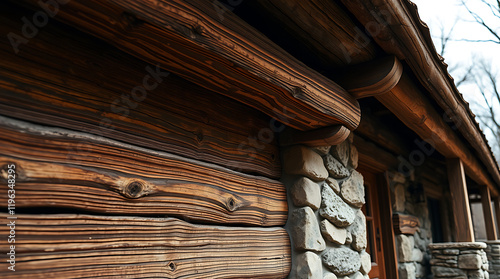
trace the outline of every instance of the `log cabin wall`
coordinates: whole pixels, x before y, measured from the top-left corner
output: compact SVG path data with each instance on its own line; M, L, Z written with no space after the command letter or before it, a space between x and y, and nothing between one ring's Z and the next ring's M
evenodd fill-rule
M34 277L57 278L95 276L99 277L228 278L284 278L289 274L291 258L289 237L284 228L288 212L285 187L279 180L281 173L279 148L274 134L272 118L248 106L203 88L173 74L159 64L149 64L133 57L100 40L58 22L51 22L14 55L9 40L0 40L0 165L2 169L2 192L7 193L7 172L14 164L16 173L15 198L16 233L15 244L15 273L6 272L10 263L2 260L0 278L30 278ZM34 12L4 1L0 5L0 27L2 34L19 33L19 19ZM2 252L11 248L6 241L0 241ZM1 194L0 203L8 205L8 196ZM4 207L0 217L7 220L9 214ZM8 235L10 228L2 225L1 234Z

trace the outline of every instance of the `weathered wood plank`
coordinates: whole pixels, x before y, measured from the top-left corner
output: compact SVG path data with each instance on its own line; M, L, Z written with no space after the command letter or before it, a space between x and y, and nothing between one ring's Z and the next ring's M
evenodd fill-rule
M16 207L54 207L83 210L107 214L136 215L162 215L173 216L196 222L210 223L241 224L264 226L280 226L285 224L287 216L287 205L285 187L281 182L262 177L247 175L211 164L201 162L162 152L146 149L91 135L53 128L47 128L10 119L0 116L0 141L2 148L0 155L0 167L14 162L18 169ZM7 195L0 197L0 203L6 202ZM8 187L5 183L0 185L0 189Z
M161 67L169 70L201 86L235 99L272 116L277 113L281 119L294 128L305 130L331 125L341 124L352 130L358 125L360 117L359 105L352 96L335 83L309 68L229 11L224 11L223 18L211 1L167 1L163 0L119 1L71 1L61 7L56 18L100 38L141 59L154 64L160 63ZM37 1L28 0L26 2L36 6Z
M448 176L452 201L453 213L455 223L456 241L461 242L474 242L474 235L467 188L464 169L463 165L460 159L456 158L449 158L447 161Z
M488 241L489 240L497 240L497 232L495 222L492 205L491 195L488 187L486 186L481 186L480 188L481 194L481 201L483 210L483 214L485 221L486 231Z
M12 117L52 126L88 132L132 144L217 164L247 173L256 173L277 179L281 174L278 145L271 128L280 125L267 116L247 106L193 84L171 74L167 76L163 69L157 87L138 99L131 92L134 87L143 85L144 78L151 75L146 66L155 72L157 65L149 65L83 33L53 22L27 44L21 46L21 51L14 56L8 40L0 40L0 111ZM18 32L20 26L17 20L31 11L7 7L3 1L0 5L0 18L0 33ZM157 80L151 77L147 82L154 85ZM262 137L263 131L267 133Z
M116 217L67 214L63 215L17 215L15 252L16 260L15 272L6 271L9 264L5 261L0 262L0 278L11 278L12 274L17 278L33 278L33 276L47 278L122 278L126 277L143 278L147 277L176 278L283 278L287 276L291 265L290 245L288 235L283 228L261 228L221 227L194 225L172 218ZM0 246L3 251L9 251L9 244L5 241L1 241ZM1 235L8 235L9 226L0 226ZM0 217L5 220L8 215L1 212Z
M419 222L418 218L414 216L401 214L393 214L392 217L394 231L398 234L409 234L414 235L417 230L418 230L420 225Z

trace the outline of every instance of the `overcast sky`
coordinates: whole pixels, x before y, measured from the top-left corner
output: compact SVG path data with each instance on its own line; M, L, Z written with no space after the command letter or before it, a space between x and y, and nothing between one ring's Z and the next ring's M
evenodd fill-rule
M455 67L457 71L464 68L478 59L486 59L492 61L493 65L499 65L500 61L500 53L498 44L490 43L474 43L458 41L462 39L491 39L491 35L483 28L476 24L471 22L472 18L467 11L462 5L460 0L413 0L417 5L421 18L430 28L438 53L440 50L440 41L439 39L442 27L447 34L453 26L452 37L455 40L449 42L444 54L445 60L450 66L450 68ZM492 22L499 21L491 16L491 12L477 0L470 0L465 3L473 10L477 11L483 16L486 21ZM475 96L470 92L461 92L468 98ZM468 89L473 86L469 86L460 89Z

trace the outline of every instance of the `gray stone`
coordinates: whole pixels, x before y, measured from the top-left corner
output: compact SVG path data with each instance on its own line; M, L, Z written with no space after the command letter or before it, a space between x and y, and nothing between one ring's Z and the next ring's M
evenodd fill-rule
M308 206L317 211L321 203L321 198L320 187L318 184L306 177L302 177L292 186L291 191L291 197L293 202L295 206L299 207Z
M330 241L337 244L341 244L341 245L345 243L347 231L345 228L338 228L332 224L326 219L325 219L320 222L320 228L321 232L324 237L325 238Z
M361 265L360 270L363 274L368 274L371 270L372 265L371 264L371 258L369 254L367 252L363 251L360 254L361 261Z
M431 269L433 275L440 277L445 277L462 276L467 274L462 270L457 268L444 267L440 266L432 266Z
M337 276L335 274L331 273L326 273L323 275L323 279L337 279Z
M427 249L427 242L422 238L422 234L419 232L413 235L415 239L415 246L422 251L426 251Z
M344 181L341 186L341 195L344 200L348 203L356 207L361 208L365 202L365 193L363 183L363 178L361 174L355 170L354 170L347 180Z
M319 211L320 215L330 221L334 224L339 227L345 227L350 225L354 222L355 216L354 210L346 203L329 187L322 186L322 200L321 207Z
M458 256L458 267L462 269L481 269L483 263L482 258L480 255L476 254L463 254Z
M359 271L357 272L353 275L352 274L351 279L363 279L365 278Z
M355 250L359 251L364 250L367 246L366 222L366 218L361 210L357 210L356 218L353 224L350 228L350 231L352 235L353 240L351 245Z
M449 242L447 243L435 243L429 244L429 249L433 250L438 249L453 249L451 250L460 249L484 249L487 247L485 243L481 242Z
M348 230L346 233L346 237L345 244L348 245L352 243L352 235Z
M458 260L458 257L455 255L435 255L436 260L437 259L450 260Z
M412 261L417 262L421 262L423 259L423 254L421 250L417 249L413 249L412 256Z
M354 273L359 270L361 265L361 261L359 253L345 247L339 248L332 248L327 251L323 254L322 258L324 264L328 267L337 275L349 275Z
M310 149L304 146L296 145L284 151L283 157L284 163L283 168L285 173L296 175L301 175L306 176L311 179L315 181L321 181L325 180L328 176L328 172L324 166L322 157L317 153Z
M335 178L340 179L344 178L349 176L349 171L344 165L331 155L326 155L324 158L324 163L330 175Z
M485 279L485 272L484 272L481 270L475 270L473 271L468 271L468 279Z
M425 277L426 273L425 268L422 264L415 264L415 275L418 279L419 278Z
M414 233L414 238L416 247L423 251L427 250L426 248L427 244L425 240L421 237L420 233L416 233L415 235Z
M322 272L322 265L321 260L318 255L312 252L308 252L302 253L296 256L295 259L294 272L291 272L290 278L299 279L314 279L321 278Z
M358 153L357 148L353 145L351 145L350 156L349 162L348 164L350 168L356 169L358 166Z
M326 246L325 242L320 233L318 224L317 219L312 209L308 207L304 207L296 209L292 212L292 217L291 219L293 226L291 230L291 236L293 240L294 246L296 250L323 251Z
M339 194L340 192L340 186L337 180L333 178L329 177L326 179L326 183L333 189L335 193Z
M398 257L400 262L411 262L412 260L414 243L413 236L409 236L402 234L397 236L397 241Z
M399 278L402 279L415 279L416 277L416 273L415 266L414 264L404 263L405 264L400 264L399 269Z
M458 255L460 252L460 250L456 249L446 249L442 250L443 254L448 255Z
M452 267L457 268L458 266L457 261L453 260L445 260L431 259L430 262L431 265L435 266Z
M350 145L349 141L345 140L344 142L335 146L332 146L330 152L337 160L343 164L343 166L348 166L349 156L350 158L349 153Z
M324 156L328 154L331 148L331 146L320 146L316 147L313 147L312 149L322 156Z
M404 212L405 210L405 200L406 202L405 195L405 189L404 185L400 184L397 184L394 189L394 196L395 200L393 209L397 212Z

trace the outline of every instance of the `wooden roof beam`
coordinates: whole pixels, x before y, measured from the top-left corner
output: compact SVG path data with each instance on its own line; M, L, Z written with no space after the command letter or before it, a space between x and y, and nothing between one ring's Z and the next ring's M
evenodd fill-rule
M347 68L338 80L340 85L350 93L357 99L383 94L389 91L396 86L400 79L403 72L403 66L399 60L394 56L388 56Z
M467 174L478 183L482 185L487 185L494 196L499 194L494 182L490 179L488 172L474 155L461 140L456 133L445 120L435 109L430 102L423 95L408 75L403 73L399 82L390 92L376 97L379 101L396 115L402 122L416 133L423 139L433 145L437 151L447 158L458 158L462 161Z
M157 65L201 86L242 102L263 112L294 128L301 130L308 130L331 125L342 125L351 130L356 128L360 120L360 111L358 102L339 85L303 64L231 12L212 1L178 0L109 0L105 1L91 0L74 0L60 6L55 18L104 40L122 50L145 61ZM36 0L25 0L29 5L38 9Z

